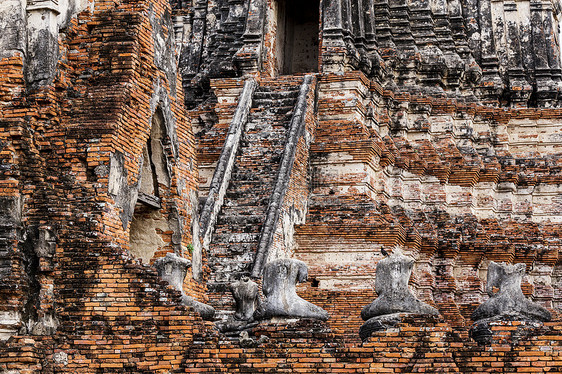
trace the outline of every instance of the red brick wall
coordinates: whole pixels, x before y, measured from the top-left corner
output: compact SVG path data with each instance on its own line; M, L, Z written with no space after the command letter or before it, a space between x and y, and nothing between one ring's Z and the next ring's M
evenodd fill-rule
M268 336L271 340L252 348L242 348L236 339L219 334L212 323L202 321L191 309L180 305L180 293L169 289L152 268L138 264L128 253L128 232L121 223L121 209L108 191L110 155L119 150L124 156L129 186L137 181L141 151L150 131L154 92L163 92L176 124L179 156L173 161L172 186L164 193L164 212L169 214L175 205L184 221L182 243L186 247L192 240L189 227L192 213L190 194L198 184L194 139L182 105L181 83L177 82L175 95L166 73L155 64L151 17L159 18L169 11L165 1L124 0L120 1L96 1L94 13L84 12L74 19L60 41L62 55L55 84L39 91L26 93L21 56L0 60L0 197L21 198L23 215L20 228L6 234L10 273L0 282L0 311L33 311L32 320L55 315L59 325L55 334L31 335L25 331L0 344L0 370L33 373L305 372L487 372L536 372L561 371L562 359L560 316L541 326L527 326L516 322L494 325L495 338L491 346L479 346L468 337L469 314L480 301L482 283L475 269L462 276L463 287L456 285L455 265L465 270L480 265L483 257L559 267L559 224L536 226L511 221L465 219L473 226L460 237L449 215L433 217L436 226L388 207L383 200L374 202L376 178L366 179L368 168L335 181L328 175L315 186L307 224L298 230L300 249L309 249L313 240L375 247L401 245L440 272L425 269L411 280L416 291L439 308L444 319L409 317L394 329L374 334L365 344L358 340L359 310L376 296L371 288L329 290L304 284L299 291L303 297L330 311L331 319L326 323L307 321L260 324L251 334ZM415 151L417 144L401 137L381 139L365 124L366 108L373 103L347 101L336 96L320 103L320 119L312 154L317 160L327 153L349 152L355 161L374 167L392 164L411 173L437 176L456 186L485 180L526 182L529 173L518 165L502 165L494 160L482 164L477 171L459 161L459 152L445 138L438 149L426 151L436 157L430 167ZM452 100L419 98L385 92L358 73L340 77L328 76L321 83L356 80L358 96L376 92L392 103L430 102L434 114L463 113L501 124L515 118L558 119L561 110L501 110L458 103ZM52 231L57 238L54 257L40 257L30 266L24 233L34 227ZM372 273L376 261L366 268L324 268L310 259L311 278L338 276L338 271L353 275ZM546 304L560 299L560 284L550 288L525 283L523 292ZM346 183L367 185L367 193L330 194L329 188ZM184 289L199 300L205 300L205 286L188 278ZM549 243L548 252L523 252L517 245L528 242ZM558 183L559 174L554 166L537 177L543 184ZM306 154L301 147L297 170L301 187L305 177ZM384 124L393 115L380 103L374 115ZM37 305L25 306L30 296L36 297ZM214 108L202 108L198 113L213 112ZM300 200L304 194L295 188L295 195ZM239 83L226 82L239 89Z
M158 372L160 365L178 365L183 348L205 325L191 309L181 306L179 293L168 288L152 268L138 264L128 253L128 228L123 225L120 215L122 209L108 192L110 158L116 151L123 154L128 186L135 185L139 176L139 161L151 128L154 111L159 105L167 113L177 134L177 155L167 154L171 164L171 187L162 186L163 214L168 217L176 210L181 221L183 256L190 257L187 245L193 241L191 234L192 196L198 184L193 134L183 108L181 85L175 74L171 77L155 61L154 25L159 23L164 37L173 31L166 29L167 2L123 1L96 1L93 13L86 11L77 16L60 39L61 56L57 77L53 85L24 95L23 62L18 56L1 61L2 96L1 161L9 168L2 168L1 196L21 196L23 217L19 238L14 234L11 248L12 268L10 276L2 281L1 311L15 310L24 314L21 324L53 315L58 322L57 333L46 337L17 336L2 344L2 369L35 372L96 372L120 370L126 372ZM33 257L26 248L35 244L25 242L24 232L29 233L33 227L49 229L56 237L56 251L53 257ZM205 285L194 281L188 275L184 289L193 296L204 301ZM68 355L68 365L53 363L52 354L61 351ZM31 332L32 325L19 333ZM163 232L163 237L170 237L171 232ZM31 298L31 305L23 305Z

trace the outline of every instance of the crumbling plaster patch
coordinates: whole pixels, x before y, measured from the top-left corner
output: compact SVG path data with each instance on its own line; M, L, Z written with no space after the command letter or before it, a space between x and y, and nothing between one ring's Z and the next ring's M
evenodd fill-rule
M174 97L176 96L177 64L175 56L175 47L174 28L170 12L167 10L164 12L163 17L158 17L152 5L151 4L149 17L152 27L152 35L154 43L154 61L156 66L165 73L171 92Z
M10 57L18 52L25 56L26 52L26 36L27 32L26 25L25 3L20 0L4 0L0 2L0 59Z
M148 264L156 252L167 244L162 238L162 233L168 231L170 229L167 221L159 210L153 210L142 213L131 221L129 238L130 236L130 245L131 253L136 257L141 259L144 264Z

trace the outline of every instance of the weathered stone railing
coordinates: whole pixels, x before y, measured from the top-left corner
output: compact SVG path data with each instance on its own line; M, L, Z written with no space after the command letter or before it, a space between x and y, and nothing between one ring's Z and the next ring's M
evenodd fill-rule
M252 105L252 97L257 85L256 81L250 77L245 83L235 112L220 156L211 182L208 195L200 217L201 231L203 235L203 247L207 249L211 241L212 234L217 216L221 209L226 191L229 183L241 136L242 131L247 121L249 112Z
M267 259L267 256L274 239L283 205L283 201L289 185L297 151L297 146L301 138L305 135L306 119L307 111L312 110L313 104L309 106L309 93L315 79L314 75L306 75L303 81L290 123L290 127L288 135L273 192L270 199L267 211L266 219L263 226L252 272L252 277L260 277Z

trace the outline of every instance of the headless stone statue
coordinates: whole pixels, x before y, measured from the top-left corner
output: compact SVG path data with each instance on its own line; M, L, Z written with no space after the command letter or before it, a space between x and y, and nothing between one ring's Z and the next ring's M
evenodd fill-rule
M254 319L261 320L275 317L296 318L309 318L322 320L326 320L330 317L325 310L299 297L296 293L296 283L306 281L308 274L308 270L306 264L302 261L291 259L280 259L268 263L265 267L263 277L263 292L266 297L265 302L260 305L256 310L254 314Z
M192 265L190 261L173 253L167 253L165 257L157 259L154 263L160 277L167 282L174 288L182 293L182 301L184 305L190 306L206 320L212 320L216 311L210 306L197 301L183 292L183 282L187 273L187 269Z
M253 314L259 303L258 293L259 293L258 285L247 277L245 277L231 284L230 288L236 303L236 311L234 315L235 320L252 322L253 318Z
M512 265L503 263L496 263L492 261L489 265L488 269L486 291L491 297L477 308L472 315L472 319L476 321L488 318L495 318L499 319L503 316L510 320L518 320L550 321L551 317L550 312L545 308L527 299L524 295L521 289L521 282L526 269L526 265L522 263ZM499 292L493 293L494 288L497 288Z
M361 313L363 320L367 321L360 329L360 335L363 340L367 339L373 331L382 330L394 325L399 322L401 313L418 314L438 315L439 313L436 309L421 301L415 297L408 287L408 283L411 275L414 259L404 255L396 249L391 256L385 258L377 263L376 270L375 290L379 296L372 303L364 307Z
M234 315L229 317L226 322L222 323L221 322L217 323L218 328L225 333L235 331L240 331L256 325L253 315L259 304L259 289L258 285L247 277L241 279L230 284L230 290L236 302L236 310Z
M496 263L492 261L489 265L487 277L486 291L491 297L477 308L473 313L472 318L475 322L470 331L470 335L481 344L490 344L492 336L492 331L489 324L495 321L518 321L535 322L548 321L552 318L550 312L545 308L527 299L524 295L521 289L521 281L526 269L526 265L521 263L516 264ZM495 288L499 290L494 294Z

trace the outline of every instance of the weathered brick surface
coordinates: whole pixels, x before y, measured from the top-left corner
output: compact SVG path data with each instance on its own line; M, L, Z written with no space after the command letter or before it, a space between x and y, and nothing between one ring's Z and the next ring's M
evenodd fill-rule
M468 341L467 330L455 330L438 318L414 316L406 318L391 331L375 332L365 343L350 343L343 340L330 329L330 324L305 320L297 322L284 321L263 324L252 330L255 341L261 336L268 336L270 340L253 347L246 347L226 341L219 343L219 351L213 351L211 344L207 343L189 353L190 360L188 371L219 372L224 369L228 372L284 372L393 373L434 372L468 372L472 373L489 372L546 372L557 369L560 365L558 357L561 349L556 328L552 323L537 328L523 341L515 342L514 335L523 330L520 323L501 323L494 327L497 339L490 346L484 347Z
M380 106L374 134L367 126L369 122L364 106L377 106L378 90L373 91L363 76L350 73L347 77L325 76L320 80L319 113L319 126L311 154L314 171L312 186L312 199L306 224L297 229L297 256L311 264L311 275L320 280L320 288L345 287L370 288L367 274L373 274L376 261L382 257L376 254L381 247L390 248L396 245L408 247L418 260L419 276L414 275L412 284L430 303L432 299L447 319L461 326L477 305L483 301L483 279L479 269L489 261L525 262L531 270L524 291L548 306L558 305L558 282L544 282L540 280L544 274L553 274L559 260L558 240L545 233L556 229L548 220L557 217L552 205L542 207L541 202L549 199L542 191L558 189L550 174L533 173L535 183L531 189L522 178L530 170L520 167L519 158L491 136L475 139L462 128L474 128L474 123L466 122L472 118L496 128L521 116L531 116L532 109L497 110L478 118L465 107L448 100L450 108L440 107L437 99L424 100L432 104L424 109L428 114L420 115L412 102L417 99L410 95L393 99L408 103L405 107ZM557 150L541 150L547 158L558 158ZM487 157L486 153L504 156L501 163ZM492 163L497 175L491 180L487 167ZM417 128L421 118L430 129ZM487 143L485 148L476 141ZM458 113L447 117L449 111ZM514 180L510 175L522 176Z
M553 50L545 49L550 66L528 65L513 55L490 61L484 33L480 40L467 39L476 30L463 27L460 9L429 9L423 4L375 1L360 12L344 4L341 15L357 22L359 14L376 25L376 33L341 20L341 35L326 35L333 25L322 19L320 73L307 98L306 135L299 141L271 257L294 255L309 264L309 282L299 286L299 295L330 312L330 321L266 321L249 330L251 341L219 333L211 322L203 322L191 308L181 305L181 293L168 287L149 264L141 264L130 251L130 222L146 144L158 106L168 126L162 144L171 180L157 185L167 227L156 232L161 242L152 259L171 251L193 260L188 244L196 244L197 190L203 199L243 85L234 56L242 46L248 1L171 1L173 9L163 0L97 0L59 32L60 58L53 84L41 88L29 87L25 79L26 57L17 51L0 61L0 333L11 338L0 343L0 372L31 373L329 372L333 373L486 372L554 372L562 370L562 337L560 325L562 296L559 121L562 115L552 83L560 79ZM262 89L255 102L233 180L211 251L203 254L202 283L186 276L184 291L195 299L212 302L226 312L234 308L224 280L235 265L238 276L248 270L260 228L252 219L263 215L284 144L283 136L302 76L275 78L275 27L265 30L263 72L255 75ZM376 297L372 284L381 248L389 250L398 245L417 260L410 285L420 299L439 309L441 317L406 316L394 329L376 333L363 344L358 337L361 309ZM489 261L524 262L529 272L522 285L524 294L553 312L552 323L496 322L491 345L479 346L469 337L470 315L488 296L484 292L486 268ZM471 52L486 78L481 84L471 79ZM174 51L178 37L184 45L178 80ZM427 59L433 45L452 58ZM524 74L536 88L519 85ZM476 17L474 8L466 7L463 17ZM529 47L527 39L513 38L521 48ZM553 25L552 12L545 12L545 23ZM208 292L206 281L222 284ZM183 103L198 106L186 114ZM549 78L532 75L549 69ZM270 0L265 7L269 13L276 5ZM517 69L493 70L509 64ZM506 83L493 80L501 74Z
M109 191L113 155L122 154L125 187L137 184L143 148L149 135L154 113L159 105L172 131L166 137L171 176L170 186L160 186L163 216L180 218L178 231L160 232L164 244L157 256L178 248L189 258L188 244L193 240L190 227L197 177L193 136L183 108L183 94L177 77L166 69L166 58L173 60L173 48L160 60L154 57L158 54L155 38L171 35L166 23L170 11L166 2L113 2L97 1L92 11L87 10L75 17L59 40L61 55L57 76L53 85L25 92L24 61L19 54L2 60L1 154L2 238L2 257L1 311L16 321L8 327L11 339L2 343L0 364L3 371L32 372L157 372L167 365L178 366L182 359L180 351L206 326L191 309L181 305L179 293L168 288L152 268L138 263L129 252L129 231L123 221L124 208L119 195ZM204 300L205 286L189 277L184 287L195 297ZM47 232L55 244L52 248L42 241ZM68 358L62 361L52 358L60 351Z

